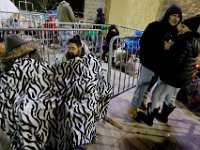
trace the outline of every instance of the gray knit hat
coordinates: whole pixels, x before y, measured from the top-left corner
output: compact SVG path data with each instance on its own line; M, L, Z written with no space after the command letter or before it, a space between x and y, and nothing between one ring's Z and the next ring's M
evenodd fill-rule
M12 60L16 58L18 58L35 50L37 46L36 43L25 41L16 35L12 34L11 35L7 35L6 40L5 38L6 46L5 51L1 52L0 55L0 62L7 62Z

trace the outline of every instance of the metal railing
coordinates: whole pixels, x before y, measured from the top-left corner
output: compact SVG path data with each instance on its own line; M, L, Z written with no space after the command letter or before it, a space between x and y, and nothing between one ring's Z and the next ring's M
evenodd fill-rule
M50 64L54 64L56 62L57 56L61 54L64 50L63 51L61 36L62 32L72 32L72 35L79 35L81 39L85 44L89 50L89 51L93 53L100 59L103 51L103 46L104 42L103 42L107 32L110 25L103 25L87 23L75 23L53 22L46 22L43 26L39 28L31 27L32 28L18 26L12 27L4 27L0 28L0 36L4 37L7 34L16 34L20 36L24 39L34 41L38 43L38 49L43 59L47 60ZM134 52L129 52L124 46L125 41L136 38L137 37L128 35L133 35L135 29L130 28L116 25L120 32L120 36L115 37L111 39L108 58L108 64L102 61L102 65L105 71L106 76L108 81L113 87L113 97L118 95L134 87L136 83L137 73L138 64L139 64L138 58L135 57ZM112 48L116 40L118 46L116 50ZM65 26L71 27L66 29ZM123 36L127 34L128 36Z
M139 44L137 45L132 45L131 49L129 49L124 45L125 41L136 40L136 42L140 42L138 41L140 37L132 36L117 36L113 38L112 38L110 42L108 56L108 65L107 80L113 87L113 93L112 97L118 96L118 95L127 91L134 87L137 83L137 77L139 73L138 68L139 70L139 59L137 55L137 52L139 48ZM121 45L115 50L114 51L113 46L115 41L117 42L114 44ZM131 43L129 44L133 44L135 43Z

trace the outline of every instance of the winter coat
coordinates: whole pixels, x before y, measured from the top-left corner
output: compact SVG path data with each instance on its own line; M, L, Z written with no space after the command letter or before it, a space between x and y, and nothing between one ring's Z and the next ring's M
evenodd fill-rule
M119 36L119 31L116 26L112 25L111 25L108 32L106 36L106 43L109 44L112 38L116 36ZM113 31L114 30L116 31Z
M105 17L103 13L99 14L98 13L95 20L95 24L105 24Z
M111 25L108 32L106 36L106 41L104 45L103 46L103 50L106 52L110 51L109 50L109 45L112 38L116 36L119 36L119 32L116 26L112 25ZM114 51L117 47L117 40L115 40L113 44L113 49ZM114 30L116 31L113 31Z
M196 58L200 53L200 34L192 32L188 32L186 33L178 36L176 40L175 39L175 43L170 49L169 57L168 55L163 61L165 62L160 74L160 79L164 82L174 87L181 88L183 88L187 86L191 83L194 71L196 68Z
M54 16L50 15L48 20L46 22L45 20L44 27L45 28L57 28L56 23L52 23L55 21L53 21L53 17ZM51 32L50 30L49 32Z
M166 52L164 49L164 41L173 40L176 36L178 32L179 31L175 28L177 27L171 27L171 26L160 21L156 21L148 25L148 26L145 30L140 40L140 56L139 56L141 64L147 68L151 70L157 74L159 74L159 70L161 69L162 65L161 63Z
M180 22L182 18L182 16L181 10L178 6L174 5L171 5L173 6L169 7L164 16L162 20L153 22L149 24L143 33L141 38L140 41L140 56L139 56L141 64L147 68L153 71L157 74L159 74L159 71L162 66L161 62L162 62L163 57L166 55L166 51L164 49L164 41L166 41L173 40L176 36L178 32L176 26L171 26L168 21L171 14L180 14Z
M71 7L70 8L70 4L65 1L63 1L58 5L57 9L58 13L58 21L61 22L74 22L75 20L74 14Z
M53 22L53 17L54 16L50 15L48 20L46 21L45 22L43 27L46 28L57 28L56 24L54 23ZM45 37L50 36L50 33L54 32L50 30L47 31L45 31L44 34ZM57 31L54 31L55 34Z

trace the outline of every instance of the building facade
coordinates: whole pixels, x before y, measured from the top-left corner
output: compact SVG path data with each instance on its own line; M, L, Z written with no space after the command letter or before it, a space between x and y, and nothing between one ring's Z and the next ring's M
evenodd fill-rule
M200 5L199 0L85 0L85 4L84 9L85 19L94 20L94 19L96 15L96 9L101 6L104 10L106 18L106 23L111 24L116 24L134 28L141 29L145 29L148 23L160 18L161 18L167 7L172 4L175 3L181 6L183 11L183 17L186 18L199 12L200 12Z

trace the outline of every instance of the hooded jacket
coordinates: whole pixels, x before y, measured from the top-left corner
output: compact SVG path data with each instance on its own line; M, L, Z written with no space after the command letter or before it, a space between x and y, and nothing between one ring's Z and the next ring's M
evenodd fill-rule
M102 8L98 8L97 11L97 15L95 20L95 24L105 24L105 17L103 11L103 9Z
M61 1L63 2L60 2L57 8L58 14L58 21L61 22L74 22L75 20L74 14L72 8L71 9L70 4L65 1Z
M176 40L174 45L170 48L169 55L170 60L165 60L165 62L161 71L160 75L160 79L164 82L174 87L181 88L183 88L187 86L191 83L192 79L193 73L196 67L196 58L200 53L200 34L195 32L188 32L186 33L178 36Z
M109 46L109 44L112 38L119 35L119 31L115 25L111 25L108 32L106 36L106 42ZM116 45L116 42L115 43Z
M150 23L145 30L140 40L140 56L139 56L141 64L147 68L151 70L157 74L159 74L160 67L161 69L162 67L162 63L161 63L166 54L166 52L164 49L164 41L172 40L175 39L176 35L177 35L178 31L176 26L171 26L168 21L170 15L175 14L180 14L180 22L182 19L182 13L180 7L179 7L176 5L172 5L172 6L168 8L164 15L164 16L161 20Z

